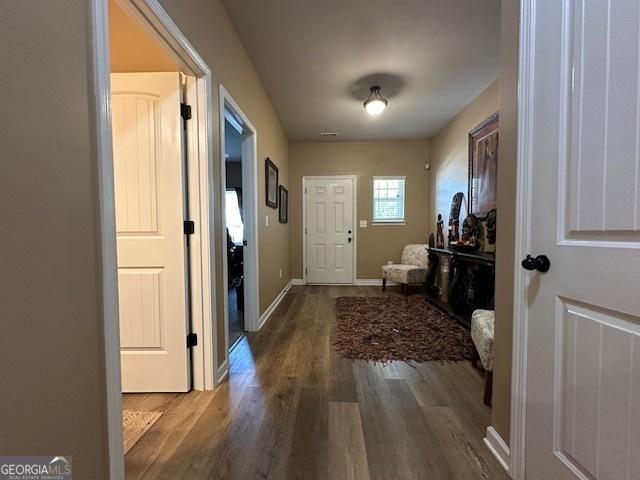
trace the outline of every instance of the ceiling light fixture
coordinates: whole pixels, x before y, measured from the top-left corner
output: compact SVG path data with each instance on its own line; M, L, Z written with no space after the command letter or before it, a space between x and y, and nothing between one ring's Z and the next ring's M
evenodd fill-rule
M376 116L382 113L385 109L387 105L388 101L382 96L381 91L381 86L375 85L370 88L370 94L367 100L363 104L364 107L368 114L372 116Z

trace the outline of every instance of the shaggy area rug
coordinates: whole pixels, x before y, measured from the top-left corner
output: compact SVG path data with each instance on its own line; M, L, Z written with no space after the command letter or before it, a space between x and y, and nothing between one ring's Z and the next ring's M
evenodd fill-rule
M336 351L345 358L386 363L393 361L415 362L436 361L459 361L471 358L473 350L472 341L468 332L457 324L453 318L430 305L420 295L411 297L339 297L336 301L336 332L334 344Z
M123 410L123 453L126 454L148 430L152 427L162 414L162 412L129 410Z

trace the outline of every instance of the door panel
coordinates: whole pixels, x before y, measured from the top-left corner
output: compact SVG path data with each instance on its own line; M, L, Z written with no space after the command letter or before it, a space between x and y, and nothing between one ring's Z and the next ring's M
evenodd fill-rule
M306 179L306 209L307 275L306 279L308 283L343 284L352 284L354 280L353 262L354 248L354 223L353 214L354 190L353 179Z
M533 157L531 254L547 254L552 263L549 273L533 273L529 278L527 297L529 303L526 468L527 479L639 479L637 453L640 446L640 339L640 251L639 208L640 132L640 4L635 0L538 0L535 7L533 119L530 132Z
M190 383L189 360L186 340L188 328L186 284L186 251L183 231L185 182L183 167L182 133L180 113L180 79L177 73L112 74L112 115L115 183L122 384L124 392L143 392L188 391Z

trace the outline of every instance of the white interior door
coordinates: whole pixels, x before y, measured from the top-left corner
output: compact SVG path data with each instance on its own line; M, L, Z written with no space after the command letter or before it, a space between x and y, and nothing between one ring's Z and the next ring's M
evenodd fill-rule
M354 178L350 178L305 179L306 257L306 283L321 284L354 284L354 268L353 264L355 239L354 232Z
M186 248L183 228L185 196L180 101L180 79L178 73L112 74L112 116L115 182L122 386L124 392L141 392L188 391L190 384L190 364L186 341L188 328L186 282Z
M529 132L532 149L532 191L531 254L547 254L552 265L548 273L531 272L528 282L528 363L526 446L526 479L603 479L620 480L640 478L640 158L640 68L640 3L636 0L536 0L533 27L533 116Z

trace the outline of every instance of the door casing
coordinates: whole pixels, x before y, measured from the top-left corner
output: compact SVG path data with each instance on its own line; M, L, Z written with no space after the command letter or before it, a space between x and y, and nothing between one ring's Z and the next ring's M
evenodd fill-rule
M357 236L359 224L357 214L357 179L357 175L332 175L328 176L303 176L302 195L303 198L302 209L303 220L302 225L303 251L303 284L307 284L307 249L306 234L307 220L306 215L307 197L304 192L307 187L307 182L311 180L351 180L353 187L353 220L354 224L353 229L353 267L353 279L352 284L356 286L357 280Z
M220 84L219 91L219 111L221 158L221 225L226 226L225 201L226 172L225 151L225 112L232 114L234 123L240 123L242 128L248 132L243 135L242 146L243 210L245 214L245 235L248 245L243 249L245 285L245 330L250 331L256 331L260 330L259 315L259 299L258 226L257 181L258 177L257 162L257 131L246 115L224 87ZM218 382L222 381L228 373L228 368L222 368L228 364L229 348L229 330L228 317L229 313L228 298L228 286L226 280L228 273L228 267L226 247L227 243L225 228L221 228L220 240L223 270L222 290L224 310L225 360L216 375Z
M190 274L193 330L198 336L198 345L192 349L192 372L195 390L209 390L215 387L215 373L218 369L216 350L216 316L215 299L212 295L216 290L212 253L214 249L213 186L213 169L214 157L212 124L213 120L213 76L211 70L159 3L155 0L115 0L150 34L156 38L179 63L181 71L187 74L187 101L192 107L193 116L187 133L189 182L189 203L191 207L191 220L195 220L196 232L190 237L191 251ZM92 111L95 121L91 126L94 138L94 152L98 167L98 199L102 277L102 297L105 367L105 395L109 467L108 478L115 480L124 478L124 458L122 452L122 399L120 375L120 356L114 182L111 128L110 93L109 20L108 3L102 0L90 0L88 12L90 43L90 92Z

